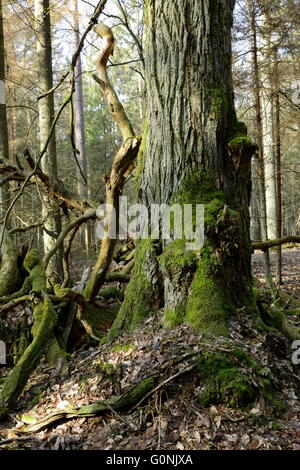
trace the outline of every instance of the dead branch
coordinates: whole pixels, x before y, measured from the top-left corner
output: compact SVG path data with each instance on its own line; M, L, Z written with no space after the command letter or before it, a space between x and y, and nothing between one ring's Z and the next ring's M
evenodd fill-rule
M285 237L277 239L264 241L254 241L252 242L252 246L253 250L260 250L264 251L269 248L276 246L283 245L289 243L300 243L300 236L296 236L290 235Z
M114 46L114 38L112 30L101 22L99 24L94 28L103 41L103 47L96 62L96 65L98 77L96 79L100 86L101 91L112 117L119 127L124 142L114 159L110 176L106 178L106 199L107 207L112 208L107 211L106 218L107 231L104 234L98 259L95 265L90 279L84 291L84 295L88 301L93 300L99 291L103 283L112 260L116 244L116 236L111 238L113 224L116 224L116 230L118 229L119 209L119 197L122 191L126 177L133 167L133 163L138 153L140 143L140 139L135 137L134 130L121 103L118 98L110 82L107 72L107 63L109 56L113 54Z
M57 239L55 244L52 249L48 251L43 260L45 266L46 268L49 262L49 261L63 243L64 240L67 235L74 227L78 227L89 220L97 218L96 217L96 210L94 209L88 209L84 214L73 220L68 224L64 226Z
M66 238L64 246L63 255L63 267L64 279L62 285L62 287L66 287L69 285L70 279L69 258L70 253L72 244L76 234L79 229L79 225L77 225L71 230Z
M94 12L89 21L88 25L85 30L82 36L75 52L72 57L71 64L69 68L66 73L62 76L60 80L54 87L38 97L38 99L42 99L55 91L64 81L68 76L71 71L75 68L78 58L82 50L84 43L86 37L96 23L106 4L107 0L100 0L95 8Z

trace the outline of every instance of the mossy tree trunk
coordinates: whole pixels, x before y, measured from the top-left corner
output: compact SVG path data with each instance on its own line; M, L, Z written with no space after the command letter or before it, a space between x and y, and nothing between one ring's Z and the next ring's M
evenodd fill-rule
M148 205L155 203L205 204L205 245L200 251L185 251L185 240L177 240L167 244L163 241L140 241L137 250L135 268L122 307L110 333L110 338L116 337L123 328L132 329L137 321L161 304L165 307L165 320L170 323L177 323L186 319L201 330L226 334L228 317L244 306L257 312L252 294L250 257L249 217L251 157L256 149L248 138L245 126L236 120L231 71L231 31L234 0L202 0L198 2L191 0L146 0L147 33L145 55L145 71L147 102L147 119L144 126L144 139L139 155L139 191L140 201Z
M2 244L0 250L0 297L10 294L13 290L15 286L17 277L18 270L17 266L18 254L16 249L11 239L8 234L7 230L1 224L0 229L0 239L2 236L3 229L4 231Z

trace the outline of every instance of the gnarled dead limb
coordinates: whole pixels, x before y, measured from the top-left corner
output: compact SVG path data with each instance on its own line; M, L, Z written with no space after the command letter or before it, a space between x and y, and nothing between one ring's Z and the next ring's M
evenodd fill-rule
M34 175L39 186L47 193L58 202L61 207L78 210L78 211L83 212L92 207L92 204L88 201L80 199L68 189L65 186L59 179L51 180L41 169L38 163L32 157L28 149L24 150L24 156L29 167L29 168L35 172Z
M137 155L140 144L140 139L136 138L125 141L121 148L115 157L110 177L106 180L106 199L107 209L106 218L107 230L104 234L99 255L92 272L91 277L84 291L84 295L89 302L94 299L102 285L112 260L117 241L117 237L111 238L112 228L115 223L116 231L118 230L119 208L119 199L125 179L125 174Z
M106 221L107 230L104 235L98 259L95 265L90 279L84 291L84 295L88 301L92 301L100 290L112 260L116 244L116 236L111 236L113 224L118 232L119 206L119 197L122 191L126 177L133 167L133 163L138 153L140 143L140 139L135 137L134 131L122 105L119 100L109 80L107 73L107 62L110 55L112 55L114 47L114 37L110 28L100 22L94 29L103 40L103 47L98 58L96 63L98 76L96 80L100 84L101 91L113 118L118 125L124 141L114 159L110 176L106 178L106 202L107 206Z
M97 75L93 75L94 78L100 86L102 94L107 104L109 112L119 128L124 141L129 138L133 138L135 135L133 128L119 99L110 82L107 72L107 62L110 55L113 55L115 44L114 36L112 30L102 22L99 22L97 26L94 27L94 31L103 39L103 47L96 61Z
M28 149L23 153L31 173L22 170L12 163L5 159L0 159L0 174L6 177L1 181L0 186L8 181L19 181L23 182L22 187L17 195L20 196L25 186L36 182L40 188L56 201L62 208L70 209L74 209L78 211L83 212L92 207L92 203L86 200L79 199L76 194L74 194L59 180L54 181L49 179L49 178L41 169L37 162L32 157Z
M73 220L68 224L64 226L57 239L55 244L52 249L48 251L43 260L46 268L48 264L48 263L51 258L63 243L64 240L67 235L74 227L78 227L87 221L96 218L96 210L94 209L88 209L84 214Z
M63 256L63 273L64 277L63 280L62 287L66 287L69 286L70 280L70 271L69 258L73 241L79 229L79 225L77 225L71 230L66 238L64 245Z

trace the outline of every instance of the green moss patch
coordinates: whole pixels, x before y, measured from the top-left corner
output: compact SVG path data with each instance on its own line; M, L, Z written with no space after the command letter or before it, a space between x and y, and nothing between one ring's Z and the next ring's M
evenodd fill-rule
M247 353L239 349L233 349L230 353L207 352L199 358L197 366L202 382L203 380L204 387L199 400L202 406L208 406L214 404L224 404L230 407L243 407L253 403L259 394L259 388L255 386L251 376L258 375L260 368Z
M124 301L114 322L108 334L108 340L114 340L123 331L133 330L151 311L154 299L153 298L153 287L147 273L146 258L154 248L154 241L150 240L141 240L136 248L135 263L131 277L131 279L125 293Z

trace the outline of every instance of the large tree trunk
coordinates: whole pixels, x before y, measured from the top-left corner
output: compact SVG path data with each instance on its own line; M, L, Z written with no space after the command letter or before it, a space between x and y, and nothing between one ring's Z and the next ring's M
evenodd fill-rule
M140 201L148 205L154 203L205 204L205 243L201 251L185 251L185 240L177 240L167 244L162 241L139 241L133 274L118 316L110 332L110 338L115 337L123 327L131 329L148 313L160 304L165 306L165 321L172 324L186 319L200 330L226 334L228 317L244 306L255 312L252 295L250 261L249 218L251 156L256 148L246 136L245 126L237 121L235 112L231 72L231 29L234 0L202 0L198 2L191 0L168 0L164 1L148 0L146 4L147 40L145 55L145 71L147 102L147 117L144 128L144 140L139 157L140 181Z
M37 52L38 82L41 94L53 88L52 58L51 35L50 10L50 5L49 0L35 0L35 19L37 40L36 44ZM61 230L61 222L60 211L56 204L47 194L43 194L43 215L45 219L43 240L45 254L52 249ZM54 100L53 93L51 93L39 100L39 118L40 148L43 148L48 138L54 117ZM44 156L41 163L41 167L44 173L48 175L51 181L57 179L57 168L56 151L55 132L53 132L48 146L47 152ZM57 251L57 254L51 258L47 268L47 273L48 277L55 279L62 277L62 253Z

